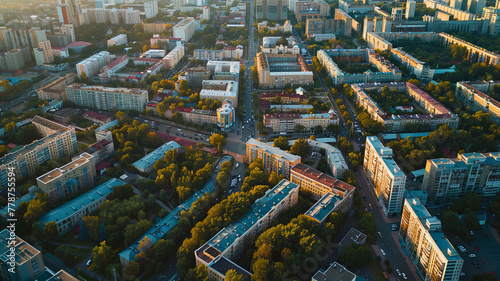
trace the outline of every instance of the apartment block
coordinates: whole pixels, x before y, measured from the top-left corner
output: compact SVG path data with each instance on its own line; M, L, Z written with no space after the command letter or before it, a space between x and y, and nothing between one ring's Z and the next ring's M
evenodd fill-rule
M42 229L46 223L55 222L60 236L62 235L71 229L80 222L81 218L98 210L101 204L106 201L109 196L113 191L113 187L127 184L119 179L113 178L85 193L58 207L44 214L40 219Z
M500 87L500 81L476 81L474 82L457 82L456 86L456 90L455 94L459 100L463 103L465 107L470 107L474 111L481 111L485 112L490 113L490 117L495 123L500 124L500 102L491 97L487 93L491 90L493 85L499 85L496 87Z
M13 233L12 233L7 229L5 229L0 232L0 275L2 280L9 281L28 281L35 280L45 269L43 258L41 252ZM14 263L11 263L11 255L14 255L13 259ZM10 268L14 272L9 272Z
M145 172L148 173L154 171L154 165L158 159L165 157L166 152L172 150L177 153L181 152L183 148L179 144L174 141L171 141L164 144L137 161L132 164L135 168L141 172Z
M432 217L418 198L408 198L404 200L404 204L399 233L402 246L410 260L415 264L416 270L420 280L455 281L459 281L463 265L463 260L450 242L441 230L441 223L436 217Z
M394 160L392 149L388 147L384 147L378 138L374 136L369 136L366 140L366 146L363 165L364 170L374 189L379 203L385 215L389 217L400 214L403 202L406 180L406 176L402 171Z
M125 34L120 34L108 40L107 41L107 47L113 46L116 45L127 45L128 43L127 39L127 35Z
M255 240L259 234L270 226L274 219L281 213L296 205L298 201L299 186L287 180L283 180L271 189L267 191L265 195L259 199L252 205L251 210L238 221L224 228L207 242L195 251L196 264L205 266L208 273L208 280L224 280L226 272L232 269L243 275L243 280L250 280L251 274L247 271L230 260L238 258L242 255L245 247L249 242Z
M162 22L150 23L143 22L142 25L142 26L144 33L153 33L159 36L159 34L165 32L167 28L167 23Z
M262 40L262 52L266 53L277 54L300 54L301 51L299 45L298 40L293 36L286 38L286 45L280 44L281 37L277 36L270 37L264 37Z
M39 116L35 116L31 122L38 130L42 134L43 138L21 148L12 153L9 153L0 159L0 182L3 187L7 186L8 180L8 168L13 167L16 171L16 180L26 176L30 176L35 174L35 169L49 160L55 160L67 155L71 155L77 151L77 141L74 127L70 126L64 126Z
M217 123L218 127L222 130L230 130L232 127L235 121L235 110L231 101L229 100L224 100L222 103L220 108L218 108L216 112L217 116Z
M89 107L101 110L134 110L142 112L144 106L148 100L148 94L147 90L123 88L114 88L99 86L91 86L77 83L66 86L66 95L68 100L79 106Z
M416 5L416 1L412 0L408 0L406 3L405 14L405 18L408 19L413 18L415 15Z
M211 75L211 71L203 67L191 67L184 70L184 74L181 79L181 76L179 76L179 80L183 79L189 82L189 84L193 90L194 89L201 88L204 80L209 80Z
M59 168L57 168L37 178L37 186L42 192L47 193L50 200L54 203L67 198L75 194L94 187L94 177L96 176L95 167L95 161L94 157L87 153L83 153L71 162Z
M331 173L335 178L340 178L345 170L348 170L348 166L343 156L341 151L337 148L327 143L321 142L315 140L307 139L308 143L313 150L318 151L323 148L325 149L326 157Z
M24 59L23 52L19 49L12 49L12 50L5 52L0 52L0 69L5 70L17 71L23 68L25 64Z
M287 18L288 0L257 0L255 3L255 11L257 20L261 19L272 20L286 20Z
M296 155L291 154L280 149L254 139L250 138L246 143L246 154L245 159L246 163L252 163L254 159L262 159L264 166L265 172L270 173L273 171L280 175L283 175L285 179L290 177L290 171L293 167L301 162L301 157Z
M432 81L434 73L434 69L431 69L429 65L424 62L419 60L407 53L402 50L402 48L397 48L389 50L394 58L400 62L409 69L410 73L416 75L417 78L426 81ZM408 2L414 2L413 0Z
M96 165L100 163L112 153L114 152L114 144L112 140L101 139L87 148L86 149L75 156L72 157L73 162L75 160L81 155L85 153L90 154L94 159L94 161Z
M81 78L83 74L87 77L93 76L99 73L100 69L110 63L111 61L110 53L106 51L102 51L76 64L77 75Z
M259 87L266 88L283 88L286 84L295 85L309 85L313 83L313 73L309 69L307 64L303 56L299 54L267 54L261 52L257 54L256 61L256 66L259 78Z
M237 106L238 98L238 83L234 81L226 80L204 80L202 83L202 89L199 94L201 99L206 98L216 99L223 101L227 99L232 101L235 107Z
M291 169L290 176L290 181L297 184L303 189L309 191L314 199L318 200L305 214L322 224L327 220L329 215L333 212L336 212L344 214L350 210L355 187L339 180L324 173L318 171L303 164L297 164Z
M185 52L184 47L176 47L168 53L162 60L163 66L165 68L171 68L175 67L180 60L184 57Z
M325 131L327 126L331 124L335 125L339 125L339 118L337 114L332 110L328 113L303 114L295 113L285 113L265 114L263 117L263 122L266 127L271 129L271 131L275 133L284 132L290 133L295 131L295 126L298 125L304 126L306 128L302 132L309 132L313 133L317 126L321 126Z
M158 0L148 0L144 2L144 8L145 16L147 19L156 17L158 13Z
M489 153L467 153L459 154L456 159L444 158L440 158L427 160L422 186L422 190L427 192L429 196L428 201L433 203L438 202L443 203L450 200L460 198L469 190L487 196L496 196L500 190L500 152L491 152Z
M331 9L330 4L322 0L310 0L304 1L300 0L296 0L294 4L295 4L294 11L293 11L296 17L298 22L302 22L310 18L317 18L328 17L331 13Z
M191 19L185 19L173 26L173 37L178 38L180 38L186 42L187 42L191 39L194 34L195 28L195 20Z
M222 60L223 56L223 50L219 50L201 49L195 49L193 54L194 59L199 60Z

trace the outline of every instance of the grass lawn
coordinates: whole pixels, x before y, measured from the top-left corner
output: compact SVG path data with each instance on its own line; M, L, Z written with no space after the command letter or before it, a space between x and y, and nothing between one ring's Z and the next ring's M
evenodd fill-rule
M383 270L380 264L380 263L375 260L372 260L369 265L369 267L376 281L382 281L388 279L383 276Z
M91 241L90 239L84 240L83 241L78 238L77 239L73 239L73 235L74 235L72 230L70 230L56 241L54 242L60 243L73 245L91 247L95 247L97 244Z

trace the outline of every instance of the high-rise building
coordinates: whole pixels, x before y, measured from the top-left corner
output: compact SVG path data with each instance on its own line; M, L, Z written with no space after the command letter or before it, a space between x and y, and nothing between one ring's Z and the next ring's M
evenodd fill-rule
M380 205L386 216L392 216L400 214L403 201L406 182L406 176L393 159L392 149L384 146L376 136L369 136L366 140L366 148L364 158L363 167L366 174L373 186Z
M416 1L412 0L408 0L406 3L405 16L406 19L409 19L414 17L415 13L416 5Z
M152 18L157 16L158 12L158 0L148 0L144 2L144 9L146 18Z
M234 109L232 101L228 99L227 99L222 102L222 103L221 107L217 109L217 123L218 127L222 130L230 130L232 127L235 121L235 109Z
M77 151L77 141L74 127L62 125L39 116L35 116L31 122L44 137L12 153L9 153L0 159L0 183L3 187L7 186L8 180L8 168L13 166L16 170L16 178L18 179L35 174L35 169L49 160L55 160L67 155L71 155Z
M35 280L35 277L42 273L45 269L42 253L38 250L16 235L12 236L12 233L8 229L4 229L0 234L0 275L2 280L11 281L28 281ZM10 272L9 269L13 269Z
M90 77L97 74L102 67L110 63L111 61L110 53L106 51L102 51L76 64L76 68L78 76L81 77L84 75L87 77Z
M76 27L80 26L83 23L80 16L82 12L80 0L58 0L58 4L57 9L59 20L60 23L68 24L72 24Z
M191 39L194 34L195 28L195 20L191 19L185 19L173 26L173 37L176 38L180 38L186 42L187 42Z
M262 159L264 166L264 172L270 173L273 171L280 175L283 175L285 179L290 178L290 171L293 167L301 162L301 157L296 155L291 154L271 145L261 142L252 138L247 141L246 146L246 153L245 162L251 164L255 158Z
M401 243L411 261L415 264L417 272L421 280L452 281L458 281L462 272L463 260L450 242L446 237L441 230L441 223L436 217L432 217L422 203L419 198L405 198L400 228L400 238L403 242Z
M449 5L450 7L461 10L462 9L463 1L464 0L450 0Z
M484 12L483 17L485 20L488 26L488 33L493 36L498 36L500 33L500 8L487 7L483 9ZM497 4L500 3L500 1L497 1Z
M51 42L48 40L44 41L40 41L38 47L43 50L43 54L45 62L46 63L51 63L54 61L53 50L52 52Z
M0 52L0 69L7 70L12 70L14 71L19 70L23 68L25 64L24 55L21 49L13 49L13 50L6 52Z
M79 106L84 106L104 110L134 110L142 112L146 103L148 100L148 90L121 88L115 88L99 86L90 86L88 85L75 83L67 86L66 89L66 95L68 100Z
M70 197L75 194L94 187L94 177L96 176L95 165L95 161L94 157L87 153L83 153L71 162L61 167L55 169L37 178L37 185L42 192L47 193L51 202L57 202L66 198Z
M95 0L95 5L97 9L104 9L104 0Z
M256 8L256 16L257 20L261 19L272 20L286 20L287 18L288 0L257 0L255 4Z
M428 202L443 202L462 197L466 191L470 190L477 193L481 193L484 196L494 196L498 194L500 190L500 152L492 152L490 153L464 153L458 155L457 159L443 158L431 159L427 160L422 186L422 190L426 191L429 195Z
M486 4L486 0L468 0L467 3L467 11L472 14L482 14L483 12L483 8L484 8Z
M203 19L207 20L208 22L210 19L210 7L208 6L204 6L203 9Z
M399 7L393 7L392 9L391 18L396 21L401 21L403 17L403 9Z

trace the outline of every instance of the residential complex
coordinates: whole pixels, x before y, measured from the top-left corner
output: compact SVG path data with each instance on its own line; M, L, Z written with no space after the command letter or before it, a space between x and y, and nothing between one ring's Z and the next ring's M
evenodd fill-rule
M334 262L329 266L327 270L320 269L312 278L311 281L322 281L326 280L331 281L355 281L357 277L358 276L354 273L350 271L342 265L336 262Z
M47 85L37 89L37 94L39 99L43 99L48 100L57 99L66 100L66 95L65 90L66 86L74 82L76 76L74 73L70 73L58 78L52 82Z
M276 20L278 21L287 19L288 1L284 0L257 0L255 3L256 19Z
M394 216L400 214L403 201L406 182L406 176L402 171L394 160L392 149L388 147L384 147L378 138L374 136L370 136L366 138L366 145L363 164L363 168L375 191L377 198L382 209L386 216Z
M173 26L173 37L178 38L180 38L186 42L187 42L191 39L194 34L195 28L195 20L191 19L185 19Z
M72 157L72 160L74 160L82 154L91 154L94 159L94 161L96 165L102 162L106 158L114 152L114 144L112 140L100 139L99 141L99 136L96 135L96 138L98 138L97 142L93 144L75 156Z
M285 45L281 44L280 41L282 37L275 36L273 37L264 37L262 44L262 52L270 54L300 54L301 51L299 46L299 42L296 37L293 36L286 38L286 42Z
M220 108L217 109L217 123L218 127L222 130L230 130L232 127L235 121L235 110L234 108L231 100L224 100Z
M81 218L98 210L101 204L106 201L108 197L113 191L113 187L125 185L127 183L115 178L113 178L83 194L60 206L44 214L40 219L41 228L43 228L47 222L55 222L59 235L62 235L80 222Z
M94 177L96 176L95 165L95 161L94 157L87 153L83 153L71 162L65 165L55 169L37 178L37 186L42 192L47 193L50 200L54 203L70 197L73 195L94 187Z
M108 40L107 41L107 47L118 45L127 45L128 43L127 39L127 35L125 34L120 34Z
M303 56L299 54L267 54L262 52L257 54L256 61L256 67L259 79L259 87L264 88L283 88L286 84L295 85L308 85L313 84L313 73L309 69Z
M404 200L404 204L400 227L400 241L405 252L410 259L415 265L417 273L421 280L431 280L444 281L446 280L455 281L459 280L463 265L463 260L450 242L446 237L441 230L441 223L435 216L433 218L418 198L408 198Z
M176 153L181 152L183 148L179 144L174 141L171 141L164 144L137 161L132 164L135 168L141 172L149 173L154 170L154 165L156 161L164 157L167 152L168 151L172 150Z
M266 192L264 196L259 199L252 205L251 210L238 221L224 228L207 242L195 251L196 265L204 265L208 271L208 280L224 280L225 274L232 269L243 275L243 280L250 280L251 274L247 271L230 260L238 258L242 255L245 247L248 243L256 239L258 234L267 229L276 218L281 213L296 205L298 201L299 186L287 180L283 180L274 187Z
M7 176L9 167L15 168L16 172L16 179L35 174L35 169L49 160L55 160L67 155L71 155L77 151L77 141L74 127L70 126L64 126L36 115L31 122L38 130L42 134L43 138L21 148L12 153L9 153L0 159L0 182L3 187L7 186L8 180Z
M500 81L482 81L470 82L457 82L455 95L464 105L466 107L470 107L474 111L481 111L489 113L491 118L495 123L500 124L500 102L489 96L488 94L492 89L492 85L499 85L496 87L500 87Z
M210 70L214 80L228 80L239 81L240 67L240 61L212 61L212 60L207 62L206 69Z
M264 166L264 170L269 173L273 171L280 175L283 175L285 179L290 178L290 171L292 167L300 163L301 163L301 157L291 154L280 149L254 139L250 138L246 143L246 151L245 162L251 164L255 158L262 159Z
M68 100L79 106L83 106L103 110L135 110L141 112L143 111L144 106L148 100L148 90L121 88L115 88L100 86L94 86L77 83L66 86L66 95Z
M274 133L286 132L288 133L296 131L296 126L299 125L304 127L304 131L303 129L302 132L315 132L317 126L319 126L324 130L326 130L326 127L331 124L335 125L339 125L339 118L336 113L332 110L328 113L303 114L295 113L285 113L265 114L263 117L263 121L264 125L268 128Z
M459 117L429 95L411 83L407 82L405 83L387 83L383 84L379 83L371 84L355 84L351 85L355 95L356 104L366 110L372 119L383 124L386 131L395 132L405 131L415 126L426 126L431 130L437 129L441 126L447 124L450 128L455 129L458 127ZM426 114L405 114L399 115L387 113L374 101L366 91L375 90L380 92L386 86L391 90L404 91L408 96L422 107L426 112Z
M295 15L298 22L302 22L307 19L316 18L328 17L331 13L331 8L330 4L322 0L296 0L294 4L294 9L293 11Z
M162 60L164 69L165 68L167 68L171 69L176 66L179 61L184 57L185 52L184 47L176 47L170 51Z
M431 69L429 65L425 65L427 64L415 58L409 54L403 51L402 48L396 48L390 50L393 57L399 61L403 65L409 69L410 73L415 75L417 78L427 82L432 80L434 75L434 69ZM415 3L415 1L408 1L408 3L412 2Z
M110 53L105 51L102 51L76 64L77 75L80 77L84 76L86 77L90 77L98 74L101 68L111 62Z
M383 57L376 54L373 50L367 49L330 49L328 50L322 50L318 51L317 56L320 63L325 67L328 74L336 85L348 83L388 82L400 81L402 76L402 72ZM348 73L342 70L333 60L346 60L350 62L351 58L361 58L366 63L370 63L380 71L376 72L369 70L363 73Z
M325 224L324 223L332 212L336 212L344 214L350 210L352 203L355 187L305 165L300 163L291 168L290 181L297 184L303 189L311 193L312 197L318 201L305 213L307 215L321 224Z
M429 195L428 202L439 202L443 203L453 199L460 198L469 190L487 196L496 196L500 190L500 152L493 152L489 153L460 153L456 159L446 158L429 159L426 164L424 176L422 184L422 190L426 191Z
M183 107L177 107L173 110L166 110L164 115L168 118L172 118L175 113L179 113L182 117L183 120L197 124L209 124L209 125L217 123L217 113L216 111L191 108Z
M348 170L348 166L343 156L341 151L337 148L327 143L315 140L307 139L308 142L311 148L317 151L321 149L325 149L325 156L330 170L332 175L336 178L341 178L344 171Z
M232 101L235 107L237 107L238 97L238 82L230 80L204 80L202 83L202 89L199 94L201 99L208 98L215 99L223 101L227 99Z

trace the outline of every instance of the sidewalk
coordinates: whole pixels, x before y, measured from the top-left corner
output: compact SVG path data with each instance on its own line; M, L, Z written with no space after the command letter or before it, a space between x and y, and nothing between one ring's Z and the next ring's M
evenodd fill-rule
M405 257L405 261L409 267L414 277L413 281L414 280L421 280L417 277L420 276L417 274L415 265L411 261L409 257L407 257L403 251L403 250L399 241L399 232L397 231L393 231L391 234L392 238L394 239L395 243L397 246L402 255Z

